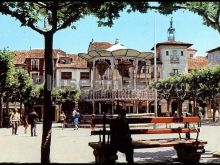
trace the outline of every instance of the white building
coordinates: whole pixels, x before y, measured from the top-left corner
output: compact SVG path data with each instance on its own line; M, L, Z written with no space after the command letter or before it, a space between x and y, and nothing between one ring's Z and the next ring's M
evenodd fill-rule
M218 64L220 63L220 45L219 47L212 49L206 52L209 54L207 54L208 60L208 64L209 66L213 65Z
M87 66L87 62L78 56L79 55L67 54L66 55L62 54L64 55L59 55L58 58L56 65L56 85L54 86L58 87L62 87L69 86L78 88L79 87L82 85L89 85L89 83L87 82L82 82L89 80L89 70Z
M162 79L166 77L171 76L178 74L187 73L188 71L188 67L187 62L189 58L194 56L196 51L195 49L190 48L188 48L192 46L192 44L179 41L175 41L175 30L173 27L173 23L171 18L170 26L168 29L168 40L164 42L161 42L156 44L157 64L157 74L159 79ZM153 48L150 50L154 50L154 46Z

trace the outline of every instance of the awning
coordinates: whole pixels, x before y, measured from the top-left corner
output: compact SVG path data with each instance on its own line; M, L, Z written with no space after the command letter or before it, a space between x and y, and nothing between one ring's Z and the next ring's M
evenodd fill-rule
M127 57L142 58L146 60L151 59L152 59L154 55L153 52L140 52L136 50L132 49L120 49L112 51L104 50L94 50L90 51L86 54L87 53L80 53L78 54L79 56L80 57L86 60L86 61L90 61L94 58L103 57Z

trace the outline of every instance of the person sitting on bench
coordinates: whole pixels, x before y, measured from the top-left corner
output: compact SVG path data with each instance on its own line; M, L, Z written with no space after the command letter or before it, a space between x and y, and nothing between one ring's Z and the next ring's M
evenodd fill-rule
M133 148L131 143L132 139L131 136L128 122L126 118L126 110L124 109L118 109L118 117L110 123L110 136L111 140L110 143L112 147L116 157L117 157L117 151L119 151L123 153L125 153L127 163L134 163L133 156L134 149Z

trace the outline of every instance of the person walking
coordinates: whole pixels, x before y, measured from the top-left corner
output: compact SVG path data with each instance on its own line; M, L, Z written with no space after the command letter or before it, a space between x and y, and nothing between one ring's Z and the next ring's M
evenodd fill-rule
M74 130L78 130L78 125L80 114L78 108L74 114L73 121L74 126Z
M200 119L200 122L198 124L199 127L201 127L201 122L203 114L202 115L203 111L202 107L198 104L196 110L197 108L197 114Z
M36 131L36 124L39 119L39 117L37 113L36 113L34 109L31 110L33 111L28 114L28 122L31 126L31 136L37 136Z
M62 111L60 115L61 126L63 130L64 127L65 129L65 122L66 116L64 112Z
M20 120L20 116L18 112L17 113L17 109L13 109L13 111L10 117L10 121L12 125L12 135L17 135L17 131Z
M26 134L27 133L27 129L29 126L27 118L27 115L25 113L22 118L22 122L24 127L24 133Z
M117 159L117 152L119 151L126 154L126 160L128 164L132 164L134 163L133 156L134 151L133 150L132 143L131 145L132 140L130 132L129 124L126 117L126 110L124 109L118 109L118 117L110 123L110 139L111 139L110 143L113 147L113 151L115 154L115 159Z

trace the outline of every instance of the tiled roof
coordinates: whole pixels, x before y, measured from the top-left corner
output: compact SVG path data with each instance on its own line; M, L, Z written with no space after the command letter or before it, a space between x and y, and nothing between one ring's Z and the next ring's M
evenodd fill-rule
M57 63L56 66L58 68L87 68L87 61L83 59L77 55L71 54L68 54L64 55L59 55L58 58L59 58ZM71 58L71 63L65 64L59 63L59 59L61 58Z
M191 51L196 51L197 53L197 50L193 48L189 48L186 50Z
M91 45L90 49L93 50L95 50L93 49L98 50L107 49L112 46L112 44L108 42L95 42L91 43L90 47Z
M167 41L165 42L158 43L156 44L156 48L157 48L162 45L170 45L175 46L173 45L178 46L185 46L189 47L193 45L192 44L179 41ZM150 50L154 50L154 46L153 48Z
M44 58L44 49L32 49L28 51L27 52L28 56L25 58ZM60 54L65 54L65 52L59 49L53 49L53 58L57 58L57 55Z
M27 65L25 63L25 59L27 55L27 53L26 55L27 51L14 51L15 57L13 59L14 64L17 65Z
M220 45L219 47L212 49L206 52L209 53L220 50Z
M200 69L207 68L208 66L208 60L206 56L195 56L193 57L188 59L188 68L189 70Z
M54 49L53 52L53 57L59 59L57 60L58 62L60 58L70 58L72 62L69 64L65 64L57 63L57 66L55 67L62 68L87 68L87 61L86 61L77 55L71 54L67 54L63 51L59 49ZM25 62L26 58L44 58L44 49L31 49L33 50L25 51L17 51L19 50L14 51L15 55L13 61L15 65L26 65Z

